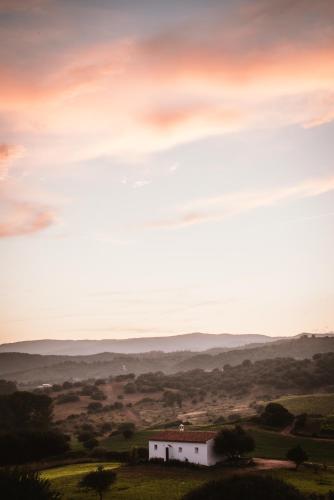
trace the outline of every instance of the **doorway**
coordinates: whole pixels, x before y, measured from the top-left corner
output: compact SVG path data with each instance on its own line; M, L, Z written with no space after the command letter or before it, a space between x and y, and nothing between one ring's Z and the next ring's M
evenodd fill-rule
M169 447L166 447L165 450L165 460L168 461L169 459Z

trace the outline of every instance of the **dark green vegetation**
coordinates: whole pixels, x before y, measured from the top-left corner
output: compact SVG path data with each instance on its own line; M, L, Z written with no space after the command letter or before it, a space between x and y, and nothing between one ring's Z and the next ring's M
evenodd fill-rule
M15 392L8 395L0 396L0 465L19 464L34 460L38 460L45 457L64 453L68 448L67 440L65 436L52 428L52 400L48 396L24 392Z
M214 446L215 454L223 456L230 460L236 460L245 453L249 453L253 451L255 447L255 443L253 437L248 433L240 426L235 426L233 429L227 428L221 430L217 435L215 439Z
M292 390L309 391L327 387L334 387L334 353L315 354L312 359L297 360L290 358L281 358L269 359L253 362L246 360L240 365L235 366L225 365L223 370L215 369L207 373L200 369L168 375L161 372L139 375L135 382L136 390L142 392L153 392L168 388L181 391L186 395L202 396L208 391L223 391L228 394L241 395L247 394L255 387L265 389L269 392L273 389L280 390Z
M211 370L217 368L222 368L225 364L238 365L245 360L256 361L281 357L293 357L297 359L311 358L316 353L334 352L334 337L330 336L326 337L304 336L296 338L281 340L260 345L228 349L214 349L196 354L188 350L170 353L158 352L149 352L138 354L121 354L106 352L99 354L83 356L60 356L29 354L10 352L0 353L0 377L9 380L15 380L21 383L61 382L73 378L79 378L83 379L105 377L124 373L124 365L128 371L137 374L161 370L166 373L173 373L196 369ZM271 377L275 379L275 373Z
M109 469L104 469L103 465L99 465L95 471L88 472L87 474L83 476L79 482L79 487L86 490L90 490L94 492L98 495L100 500L102 500L105 493L110 490L111 486L116 480L117 475L114 471Z
M292 423L294 419L294 417L285 407L278 403L269 403L265 408L260 418L262 424L266 426L280 428L285 427Z
M296 464L296 468L299 468L301 464L305 462L309 459L308 455L303 448L299 445L298 445L287 451L286 458L291 461L292 461Z
M0 396L2 395L6 395L11 394L16 391L17 391L17 387L15 382L11 381L4 380L0 380Z
M304 413L311 414L330 415L334 415L334 394L314 394L316 395L311 395L289 396L283 397L275 401L276 402L281 404L291 412L295 415L303 414Z
M157 465L123 466L113 463L103 463L104 468L116 468L117 474L117 479L110 492L105 495L105 500L181 500L185 494L210 481L219 480L230 477L235 469L223 468L206 468L198 469L174 467L168 467ZM92 500L97 498L93 493L84 494L78 487L78 483L83 475L96 469L96 463L88 463L86 464L76 464L47 470L43 472L42 476L50 480L53 487L64 494L63 500ZM251 472L255 474L268 475L282 479L288 483L293 485L303 492L309 494L314 492L323 495L334 489L334 474L331 470L315 472L302 468L298 471L292 470L280 470L269 472ZM245 474L254 469L247 469L239 472Z
M240 475L230 477L226 479L210 482L187 494L183 500L245 500L247 497L247 500L301 500L305 499L304 495L298 491L295 487L288 484L279 479L268 476L246 475L241 476Z
M16 469L0 469L0 492L1 498L8 500L60 500L61 496L58 492L53 489L49 480L40 477L40 474L36 472L14 468Z
M280 433L257 428L249 429L255 441L256 446L252 455L257 457L281 459L286 459L286 455L289 449L297 445L301 446L309 456L310 461L319 463L321 464L334 465L334 441L328 440L319 440L311 438L301 437L297 437L289 435L283 435Z

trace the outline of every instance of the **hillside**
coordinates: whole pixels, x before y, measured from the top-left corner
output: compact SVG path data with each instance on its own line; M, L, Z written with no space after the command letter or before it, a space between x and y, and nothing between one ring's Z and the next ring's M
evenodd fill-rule
M197 351L201 351L213 348L233 348L253 343L262 343L275 341L277 338L264 335L252 334L243 334L235 335L226 333L218 334L191 333L189 334L177 335L161 337L153 337L118 339L84 340L51 340L47 339L43 340L29 341L9 343L0 345L0 353L9 352L18 352L31 354L54 355L91 355L103 352L107 352L127 354L136 353L143 353L153 351L158 351L169 352L186 350Z
M174 368L181 370L189 370L199 368L209 370L217 368L221 368L226 364L234 365L239 363L246 359L251 361L255 361L280 357L289 357L297 359L309 358L318 353L334 352L334 337L330 335L326 336L311 336L303 335L296 338L280 340L269 344L251 347L246 347L242 349L231 350L214 355L207 353L202 353L194 355Z
M20 383L48 383L61 382L71 379L81 379L106 377L126 373L142 374L143 373L161 371L168 374L195 369L211 370L215 368L223 368L225 364L236 365L247 359L253 361L276 358L289 358L302 359L309 358L318 353L334 352L334 337L302 337L280 340L272 343L249 347L226 350L217 354L213 354L209 351L196 354L190 351L183 351L170 353L154 352L134 354L103 353L87 356L48 356L17 353L0 353L0 378L15 380Z

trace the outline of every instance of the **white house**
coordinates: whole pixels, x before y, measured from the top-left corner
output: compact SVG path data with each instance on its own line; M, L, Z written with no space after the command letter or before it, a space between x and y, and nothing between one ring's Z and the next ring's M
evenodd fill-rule
M214 452L214 439L217 433L209 431L183 431L182 428L178 431L162 431L151 437L149 441L149 459L157 458L161 458L165 461L173 459L209 466L213 465L220 461L221 457L217 456Z

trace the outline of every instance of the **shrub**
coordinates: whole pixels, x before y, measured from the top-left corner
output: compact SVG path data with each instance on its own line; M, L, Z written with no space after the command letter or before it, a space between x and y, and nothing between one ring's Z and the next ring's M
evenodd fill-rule
M66 393L68 394L63 394L59 396L58 395L57 401L56 399L57 404L63 404L76 402L81 400L80 399L78 395L74 393Z
M233 429L224 429L219 432L215 439L214 444L214 449L217 454L225 456L229 459L234 460L239 458L244 453L253 451L255 447L254 441L251 435L245 431L239 426L237 426Z
M96 470L88 473L81 479L79 483L79 487L92 490L98 495L101 500L103 499L103 494L109 490L111 486L116 480L116 473L111 470L105 470L102 466L98 466Z
M97 447L99 443L97 439L96 438L92 438L85 441L84 440L83 445L86 449L91 450L96 447Z
M291 424L294 419L294 417L285 407L278 403L269 403L265 408L261 416L261 422L265 425L278 428L287 426L287 425Z
M299 492L296 488L280 480L269 476L247 475L241 476L233 476L225 479L210 482L203 485L184 496L184 500L266 500L306 500L303 494Z
M0 470L0 490L2 498L14 500L60 500L61 496L59 493L53 490L49 481L41 478L38 472L30 471L16 468L14 469L6 469Z
M100 402L91 402L93 403L89 403L87 407L88 412L98 412L102 410L103 406Z
M0 437L0 465L22 464L27 462L36 460L65 453L69 448L67 436L61 433L54 431L47 431L43 432L33 431L16 432L1 434Z
M307 454L300 445L296 445L298 446L289 449L286 455L286 458L294 462L296 466L297 470L301 464L308 460L308 458L309 458Z

